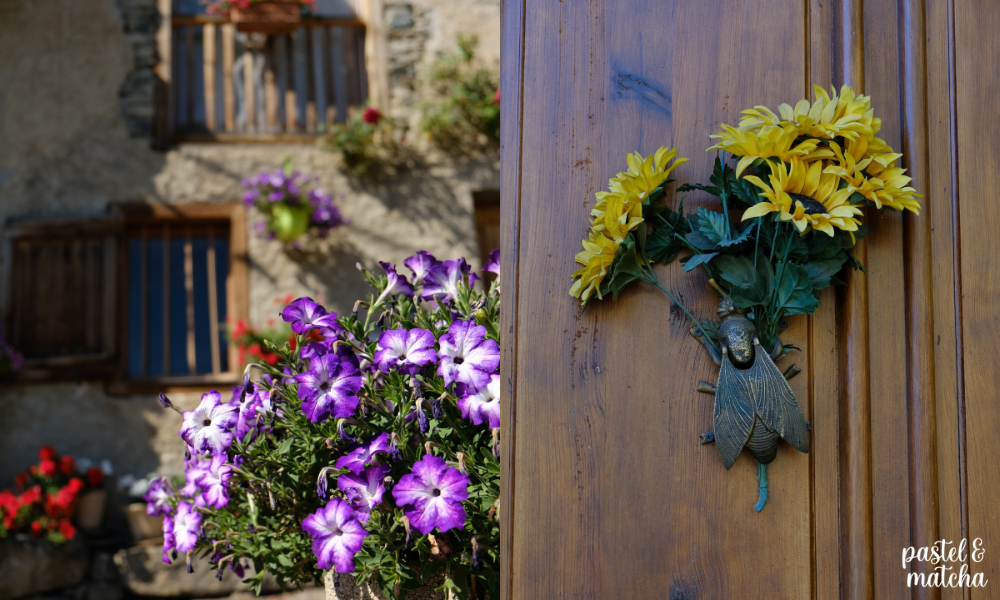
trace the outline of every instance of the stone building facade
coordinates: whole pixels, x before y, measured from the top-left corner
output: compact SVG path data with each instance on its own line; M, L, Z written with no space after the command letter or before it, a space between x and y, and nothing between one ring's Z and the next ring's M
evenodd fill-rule
M260 325L278 316L277 299L290 293L321 298L331 311L346 313L368 288L354 266L358 263L377 269L377 260L399 261L422 248L442 258L465 256L479 266L473 193L498 188L498 154L492 151L461 159L440 155L414 132L410 136L423 160L422 166L393 178L369 181L348 177L337 168L336 156L310 143L158 143L151 132L155 129L159 16L157 0L0 0L0 196L0 221L6 230L27 220L88 218L107 214L112 206L124 203L183 205L237 202L242 198L241 180L265 169L277 168L288 155L296 168L319 177L321 187L333 193L343 213L352 221L301 252L286 252L280 243L259 238L247 219L249 320ZM0 487L10 486L17 471L35 462L38 447L52 443L60 453L113 462L116 476L180 473L183 447L178 437L179 415L160 408L152 391L115 393L106 378L90 378L84 372L71 381L0 382ZM390 115L416 125L424 74L439 53L453 50L456 33L478 35L481 63L499 69L500 0L387 0L370 2L381 14L381 29L373 32L384 44L386 71L383 80ZM0 248L0 298L12 296L10 245ZM186 409L196 404L201 390L187 387L171 393L175 402ZM123 502L118 496L107 515L120 522L113 505Z

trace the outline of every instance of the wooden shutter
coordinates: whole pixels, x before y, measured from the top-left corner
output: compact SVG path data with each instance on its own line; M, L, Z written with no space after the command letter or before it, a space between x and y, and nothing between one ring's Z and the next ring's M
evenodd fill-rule
M116 352L116 314L119 246L121 220L102 218L77 221L36 221L18 223L6 231L9 281L5 315L5 324L10 343L26 357L24 377L77 378L86 374L104 375L114 369Z

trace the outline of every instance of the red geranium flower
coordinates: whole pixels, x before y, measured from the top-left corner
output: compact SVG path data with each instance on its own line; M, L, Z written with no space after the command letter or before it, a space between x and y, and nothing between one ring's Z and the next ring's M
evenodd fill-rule
M60 458L59 463L59 471L64 475L69 475L76 470L75 460L70 455L65 455Z
M57 455L55 450L51 445L47 445L42 447L39 451L39 458L44 461L51 461L55 459Z
M104 480L104 473L100 468L92 467L87 470L87 474L86 472L88 482L91 487L96 487L100 485Z
M52 477L56 474L57 466L54 460L48 459L43 459L39 465L38 471L45 477Z
M69 482L66 487L71 490L74 494L78 493L83 487L83 481L79 478L73 477Z
M76 531L75 527L72 525L68 519L63 519L59 524L59 531L67 540L71 540L75 537Z
M499 87L496 91L495 96L493 102L495 104L500 104L501 92Z
M33 521L31 524L31 531L33 535L37 536L41 535L43 529L41 524L37 521Z
M18 488L23 488L27 483L29 479L29 475L26 473L19 473L15 478L15 483Z
M372 125L376 125L381 119L382 115L380 111L374 107L367 107L362 116L362 120L367 123Z

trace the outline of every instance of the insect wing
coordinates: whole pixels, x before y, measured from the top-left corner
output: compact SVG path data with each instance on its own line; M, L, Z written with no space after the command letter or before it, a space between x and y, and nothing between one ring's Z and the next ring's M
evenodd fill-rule
M764 423L794 447L807 454L809 447L806 421L799 405L789 384L767 353L756 342L754 365L747 370L747 375L752 382L754 400L756 412Z
M713 416L715 441L724 465L727 470L733 465L750 436L754 417L754 406L750 383L745 372L735 368L729 360L727 349L724 347L714 406Z

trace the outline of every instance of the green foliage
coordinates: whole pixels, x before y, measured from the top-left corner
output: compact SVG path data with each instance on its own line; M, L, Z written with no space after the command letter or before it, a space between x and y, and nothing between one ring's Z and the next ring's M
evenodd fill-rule
M343 169L354 176L377 176L394 174L407 164L409 158L404 146L406 127L371 106L352 112L345 123L332 123L328 125L328 133L321 141L322 146L340 155Z
M500 128L500 106L498 97L499 77L494 71L474 66L473 61L478 40L475 36L467 37L459 35L457 39L458 50L439 59L432 67L427 81L435 95L435 101L424 103L420 129L437 145L448 152L464 152L470 147L492 146L499 142Z

